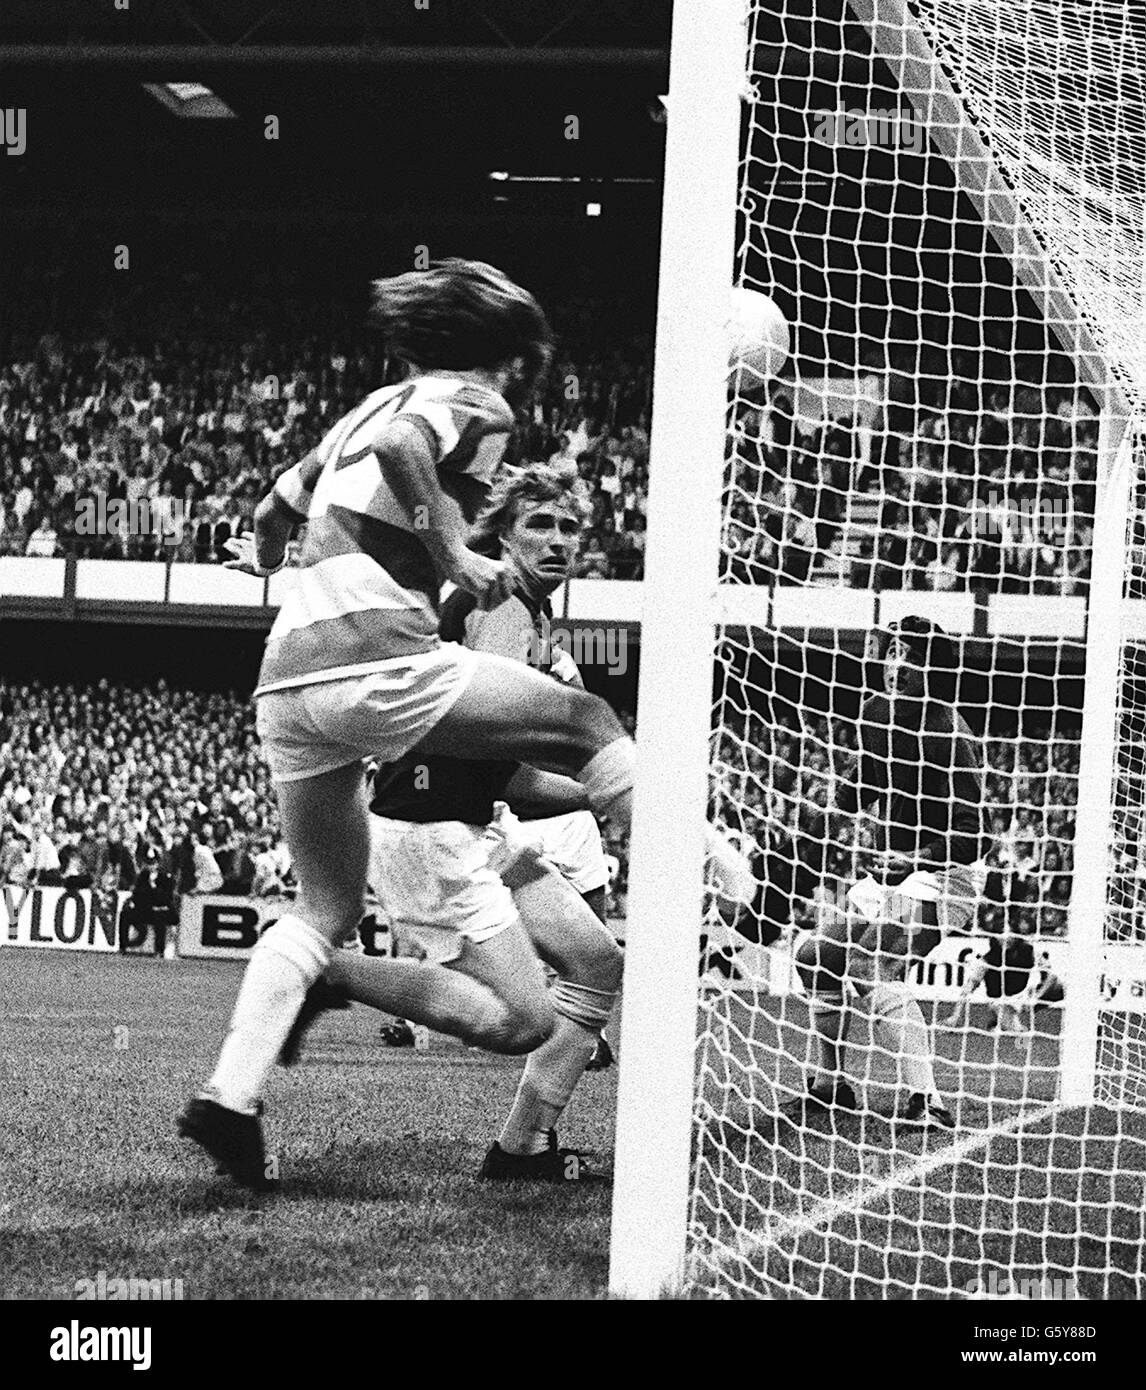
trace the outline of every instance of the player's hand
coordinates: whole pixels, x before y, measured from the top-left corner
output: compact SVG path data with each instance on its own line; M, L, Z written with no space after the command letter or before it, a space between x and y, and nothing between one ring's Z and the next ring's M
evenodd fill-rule
M516 579L515 572L507 562L488 558L464 547L455 560L447 577L460 588L473 595L482 609L494 608L514 593Z
M261 566L258 561L254 533L248 531L227 540L224 544L225 548L234 558L223 562L223 567L236 570L257 577L264 578L277 572L285 566L286 554L277 566L269 567Z
M549 674L563 684L580 688L584 688L582 678L577 663L567 651L559 650L553 654L549 669Z
M870 849L862 852L860 858L861 865L872 877L885 886L895 886L903 882L917 868L914 858L892 851L882 851Z

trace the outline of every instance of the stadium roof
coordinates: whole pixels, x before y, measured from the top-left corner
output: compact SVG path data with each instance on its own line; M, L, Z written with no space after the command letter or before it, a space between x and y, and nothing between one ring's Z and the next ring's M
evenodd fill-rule
M8 0L0 10L0 60L5 72L5 106L27 109L28 147L21 159L0 160L0 181L9 215L62 202L81 212L222 202L231 207L316 207L351 197L365 212L392 205L489 208L513 189L490 191L490 171L580 179L625 178L626 206L651 197L663 160L663 129L648 118L666 84L670 0L426 0L427 8L376 0L334 5L325 0L133 0L127 11L77 0ZM180 120L172 102L165 111L154 95L179 84L202 84L235 120ZM529 185L534 206L560 209L563 185ZM592 188L567 187L570 210L598 197ZM274 116L279 138L265 139L265 123ZM567 117L577 117L576 139L566 135Z
M3 61L142 62L162 49L190 51L227 63L261 61L311 49L311 62L325 52L344 62L358 53L364 62L386 60L386 49L449 50L469 54L468 60L537 63L559 62L563 50L590 50L599 61L623 61L646 49L644 61L666 61L671 0L405 0L366 0L336 5L327 0L149 0L118 11L111 2L94 7L89 0L6 0L0 22Z

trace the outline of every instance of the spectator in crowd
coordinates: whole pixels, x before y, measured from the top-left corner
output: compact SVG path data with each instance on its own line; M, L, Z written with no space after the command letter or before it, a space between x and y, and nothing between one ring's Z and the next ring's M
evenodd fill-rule
M0 830L0 882L21 885L28 883L31 870L32 860L25 837L21 832L22 827L10 823Z
M192 833L193 870L194 874L191 892L198 895L219 893L223 885L223 877L213 851L210 833L205 829L194 829Z
M281 859L268 839L260 839L256 845L256 852L254 858L251 891L252 896L261 897L278 897L285 891L286 881Z
M244 896L251 895L257 870L255 860L250 851L249 837L244 829L232 829L229 819L224 818L218 822L216 830L216 857L223 880L220 891L225 894Z
M145 852L143 865L133 884L130 897L122 909L120 921L120 946L123 951L130 945L142 945L150 931L153 937L153 954L161 958L166 952L168 931L177 921L174 879L163 866L161 852L152 845Z
M26 545L25 553L30 556L51 557L57 553L58 536L51 522L51 516L45 512L36 528L28 538Z
M72 889L92 888L94 881L79 847L75 845L66 845L60 856L60 870L62 886Z
M38 885L51 886L61 883L60 860L57 849L45 825L45 816L37 811L30 819L29 851L30 855L29 872L30 881Z

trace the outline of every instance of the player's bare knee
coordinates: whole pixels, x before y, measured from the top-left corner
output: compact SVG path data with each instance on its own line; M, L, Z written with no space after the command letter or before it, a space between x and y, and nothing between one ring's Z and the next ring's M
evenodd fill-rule
M620 988L623 971L624 952L608 932L602 930L587 937L578 939L575 946L561 946L546 959L564 980L596 990L616 992Z
M299 899L298 914L336 948L355 935L364 913L364 896L352 894L303 895Z
M623 974L624 956L622 950L615 940L602 938L599 943L596 943L586 963L584 971L578 973L578 981L597 990L615 992L620 989Z
M501 1045L494 1049L508 1055L522 1055L534 1051L550 1038L556 1025L556 1012L546 996L537 1001L515 1007L507 1007L504 1024L501 1033Z
M474 1020L463 1030L466 1042L501 1055L523 1055L535 1050L551 1036L556 1025L556 1013L548 995L539 993L536 998L509 1000L498 997L482 1018Z

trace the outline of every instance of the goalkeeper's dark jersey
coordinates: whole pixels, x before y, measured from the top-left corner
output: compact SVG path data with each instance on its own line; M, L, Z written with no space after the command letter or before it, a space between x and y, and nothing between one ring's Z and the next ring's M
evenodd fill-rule
M923 862L972 864L983 856L988 848L988 822L984 799L984 762L981 744L956 709L938 701L895 703L899 708L914 708L922 717L923 728L906 728L902 719L892 728L892 701L884 694L866 699L859 716L859 752L849 770L849 780L837 791L836 806L847 813L876 804L877 849L917 857Z

